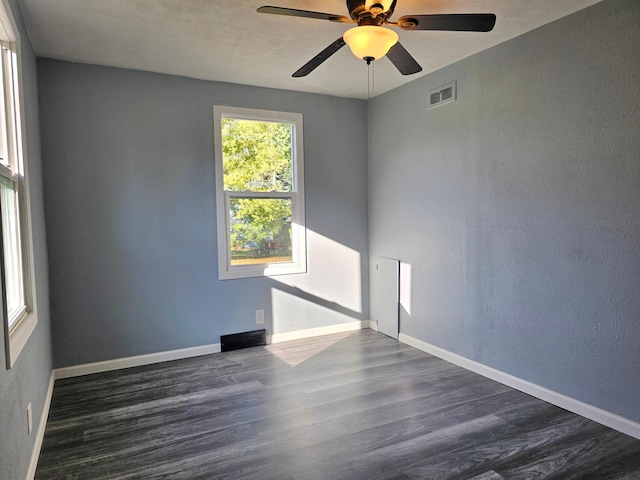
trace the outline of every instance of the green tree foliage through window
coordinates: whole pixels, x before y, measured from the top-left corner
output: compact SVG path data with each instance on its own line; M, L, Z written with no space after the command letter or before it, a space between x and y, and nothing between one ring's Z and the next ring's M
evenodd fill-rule
M235 118L222 118L223 181L225 190L232 192L293 192L292 151L292 125L288 123L239 119ZM255 197L238 195L229 199L229 217L231 261L232 265L256 263L291 261L291 223L292 207L290 198L269 198L265 196Z
M231 191L245 191L266 192L270 191L287 192L292 191L292 170L291 151L292 125L285 123L223 118L222 123L224 178L224 189Z

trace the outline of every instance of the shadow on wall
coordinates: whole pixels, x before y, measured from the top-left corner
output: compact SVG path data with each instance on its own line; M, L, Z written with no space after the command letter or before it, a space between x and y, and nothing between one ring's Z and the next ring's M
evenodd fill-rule
M308 273L303 275L285 275L268 278L271 289L271 330L274 334L363 320L369 320L364 317L363 300L367 294L363 289L363 274L362 255L357 251L318 233L307 229L307 251Z

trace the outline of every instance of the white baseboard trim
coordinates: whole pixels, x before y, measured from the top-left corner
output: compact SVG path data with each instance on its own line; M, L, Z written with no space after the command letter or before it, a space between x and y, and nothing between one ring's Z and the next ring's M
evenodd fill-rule
M40 420L38 424L38 427L35 433L35 438L26 477L26 480L34 480L40 453L43 442L51 402L55 379L54 373L52 370L43 408L40 416Z
M485 365L415 338L400 332L399 341L443 359L449 362L545 401L633 437L640 439L640 424L628 419L538 385Z
M368 328L370 328L370 321L367 320L363 321L356 321L320 327L306 329L288 332L274 334L267 337L267 343L277 343L319 336L358 330Z
M221 352L221 343L142 355L122 358L55 369L53 373L56 380L121 369L193 357ZM267 343L275 343L337 333L352 331L368 328L374 322L365 320L288 332L267 336Z
M368 328L369 328L377 332L378 330L379 332L378 326L378 322L374 320L369 320L369 324Z
M55 379L61 379L75 377L95 373L99 373L127 368L158 363L216 353L221 352L221 343L213 344L142 355L122 358L55 369L54 371Z

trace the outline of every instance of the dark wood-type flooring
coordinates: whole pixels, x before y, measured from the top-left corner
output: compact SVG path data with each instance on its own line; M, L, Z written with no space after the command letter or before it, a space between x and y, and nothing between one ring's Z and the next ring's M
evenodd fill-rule
M256 479L260 480L385 479L635 479L640 478L640 440L629 437L369 330L272 345L57 381L36 476L40 479Z

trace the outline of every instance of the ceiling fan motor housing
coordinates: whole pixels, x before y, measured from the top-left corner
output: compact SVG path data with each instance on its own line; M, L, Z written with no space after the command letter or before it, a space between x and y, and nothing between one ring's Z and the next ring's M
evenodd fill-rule
M386 12L382 10L382 3L380 4L381 11L375 11L375 13L367 9L365 0L346 0L347 8L352 19L356 21L360 25L382 25L386 17L391 15L395 6L395 0L391 6Z
M351 18L357 21L362 14L366 13L365 0L346 0L347 8L350 13Z

